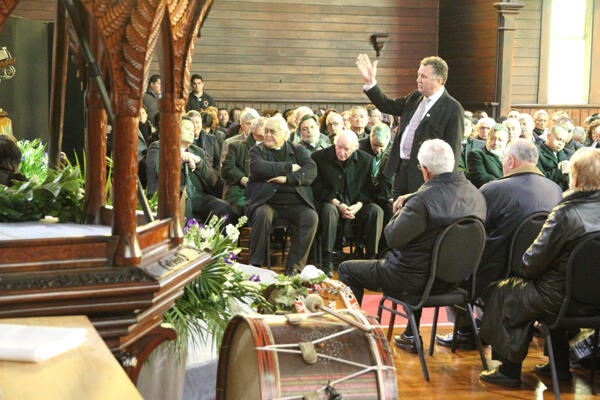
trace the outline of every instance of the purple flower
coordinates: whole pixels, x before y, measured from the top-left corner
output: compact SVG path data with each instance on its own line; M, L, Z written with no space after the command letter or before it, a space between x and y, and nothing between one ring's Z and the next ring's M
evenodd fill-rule
M226 221L229 219L230 215L228 212L227 215L226 213L223 217L223 220Z
M189 220L188 221L186 225L186 228L188 228L192 226L193 225L197 225L198 223L196 219L193 218Z
M260 276L256 274L254 275L253 275L248 279L251 281L256 282L260 282L261 280L260 281Z
M229 265L232 265L234 262L238 257L234 252L229 252L226 257L225 256L224 262Z
M184 229L184 234L186 234L187 236L188 232L188 226L185 226Z

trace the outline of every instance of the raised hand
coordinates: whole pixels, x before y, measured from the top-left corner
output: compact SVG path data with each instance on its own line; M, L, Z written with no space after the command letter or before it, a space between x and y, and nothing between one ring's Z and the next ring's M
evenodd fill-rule
M373 64L370 60L367 54L359 54L357 57L356 64L366 84L370 85L374 84L377 70L378 59Z

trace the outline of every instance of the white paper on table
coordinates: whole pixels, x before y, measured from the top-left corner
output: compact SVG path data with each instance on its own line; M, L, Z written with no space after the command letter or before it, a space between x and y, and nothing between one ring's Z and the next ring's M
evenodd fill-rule
M74 348L78 346L86 340L86 330L83 328L69 328L38 326L34 326L11 324L0 324L0 359L12 361L40 362Z

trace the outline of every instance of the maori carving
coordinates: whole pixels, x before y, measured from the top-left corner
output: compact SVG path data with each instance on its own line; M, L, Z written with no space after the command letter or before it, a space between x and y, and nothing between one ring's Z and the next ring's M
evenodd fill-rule
M18 3L20 1L16 0L0 0L0 31L1 31L5 21L6 21Z
M115 268L99 271L73 274L47 275L31 274L7 275L0 277L0 292L14 291L67 288L90 286L118 284L140 282L153 282L153 280L138 267L132 267L128 268Z
M151 50L155 45L158 34L160 23L164 15L165 5L165 0L124 0L120 1L100 0L82 0L85 7L94 18L104 41L104 46L108 54L111 73L115 114L138 116L145 77L147 74L151 58Z

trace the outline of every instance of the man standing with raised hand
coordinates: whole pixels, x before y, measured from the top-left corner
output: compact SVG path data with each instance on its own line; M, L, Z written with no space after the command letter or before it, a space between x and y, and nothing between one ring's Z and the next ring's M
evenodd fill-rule
M424 58L420 63L417 80L417 90L402 98L391 99L386 96L377 84L376 77L378 60L372 63L366 54L360 54L357 58L356 64L366 84L363 89L371 101L381 112L401 117L401 124L390 151L390 156L384 172L388 177L394 176L393 197L416 191L424 182L423 177L418 167L417 153L422 143L427 140L436 138L444 140L451 146L454 156L456 169L460 156L464 125L464 109L447 91L444 86L448 75L448 66L444 60L435 56Z

